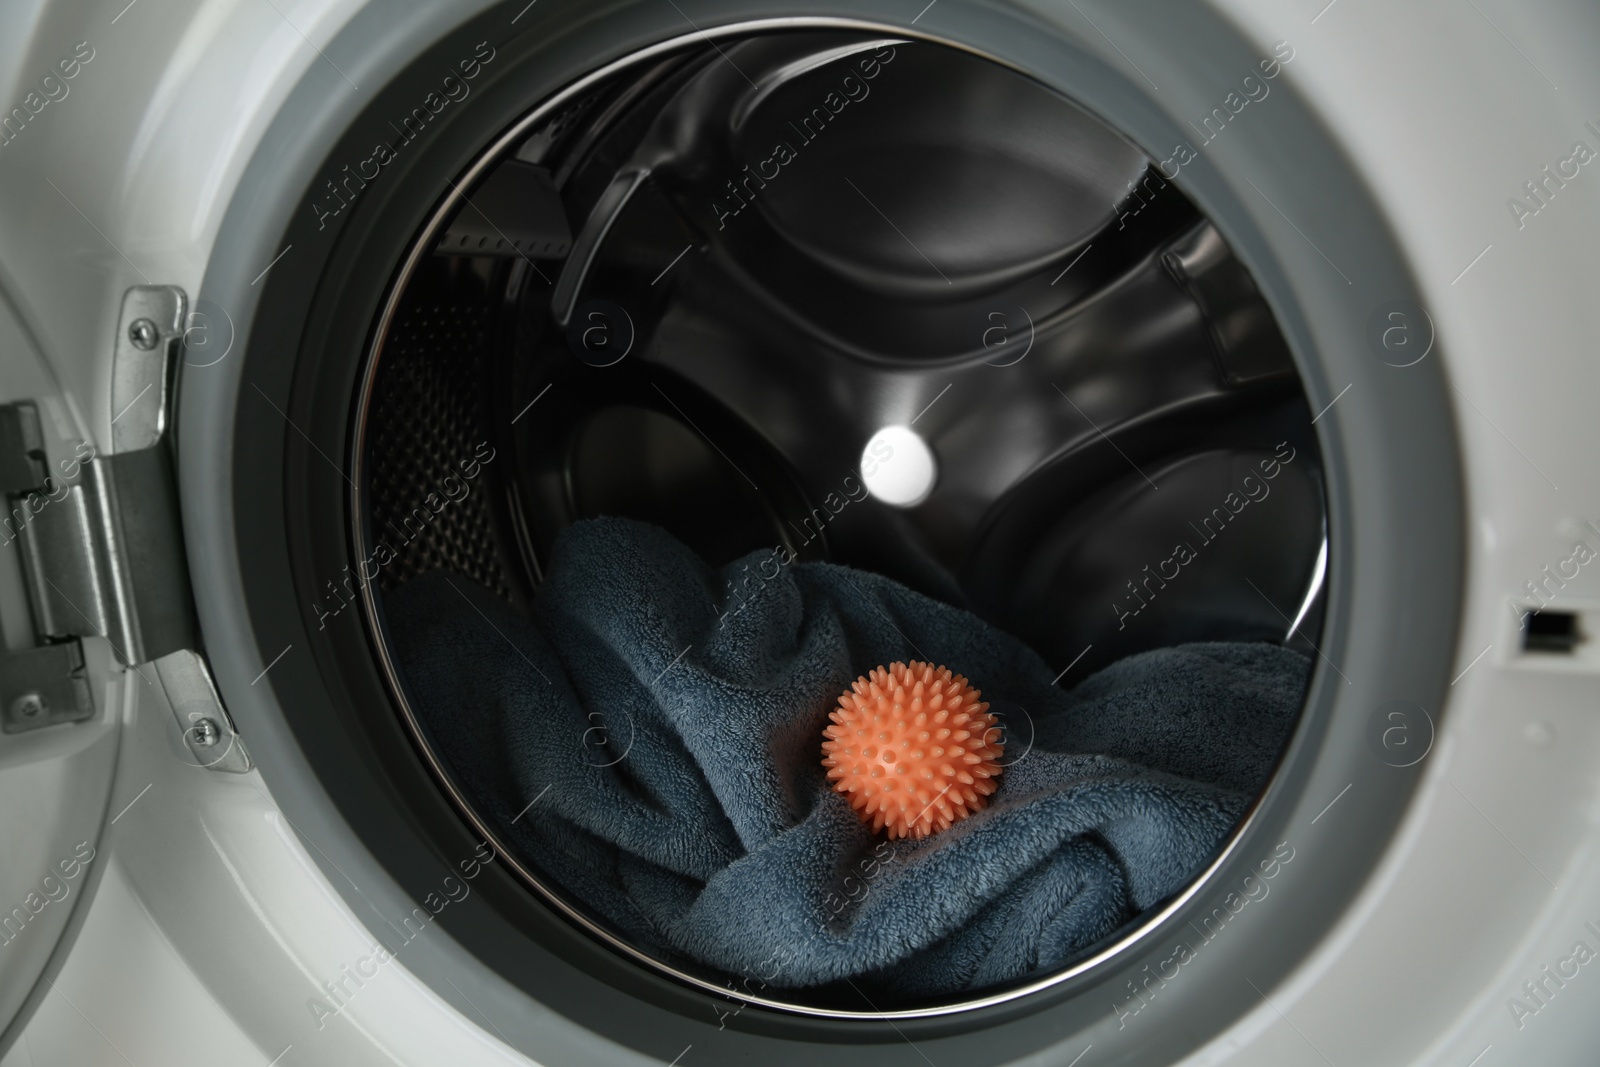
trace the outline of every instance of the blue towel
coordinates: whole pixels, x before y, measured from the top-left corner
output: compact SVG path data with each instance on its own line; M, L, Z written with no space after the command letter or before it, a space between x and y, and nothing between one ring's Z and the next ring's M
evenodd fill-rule
M847 979L890 998L942 996L1055 968L1180 888L1215 851L1268 775L1302 697L1309 663L1298 653L1265 643L1200 643L1143 653L1113 664L1068 692L1051 684L1055 672L1023 644L973 616L876 575L832 564L782 564L769 549L714 571L663 530L629 520L582 521L560 535L529 619L463 578L435 572L414 579L388 599L388 618L406 680L436 745L487 817L564 890L649 953L742 980L743 989L818 986ZM967 676L1000 716L1006 735L1005 769L989 807L940 834L896 843L872 834L823 778L821 734L839 693L873 666L928 659Z

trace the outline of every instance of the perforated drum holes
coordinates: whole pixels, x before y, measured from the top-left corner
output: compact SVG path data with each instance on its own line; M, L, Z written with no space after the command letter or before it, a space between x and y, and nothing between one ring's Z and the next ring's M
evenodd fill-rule
M1391 767L1406 768L1416 765L1426 757L1434 741L1434 725L1430 716L1420 705L1405 701L1391 701L1378 706L1369 717L1367 731L1369 744L1382 762Z
M1369 347L1383 362L1395 367L1407 367L1417 364L1430 353L1435 339L1434 326L1430 316L1419 304L1407 299L1395 299L1384 303L1375 309L1368 321L1366 333Z
M632 348L635 336L633 322L625 309L608 300L591 300L581 304L571 319L567 335L569 347L578 358L588 365L601 368L615 365L628 355Z

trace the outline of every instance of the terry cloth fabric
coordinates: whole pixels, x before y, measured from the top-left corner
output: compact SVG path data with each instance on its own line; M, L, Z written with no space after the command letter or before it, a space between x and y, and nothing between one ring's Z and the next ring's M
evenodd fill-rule
M1204 643L1146 652L1115 663L1068 692L1051 684L1054 673L1031 649L972 615L872 574L832 564L781 564L769 549L714 571L663 530L623 519L582 521L560 535L529 619L471 582L436 571L413 580L387 600L388 619L407 683L435 744L485 815L546 875L643 950L775 987L816 986L849 978L893 997L950 994L1056 967L1181 887L1214 852L1267 776L1300 703L1309 663L1298 653L1265 643ZM988 808L925 840L890 842L871 833L823 776L821 734L838 695L871 667L911 659L932 660L970 678L1006 728L1005 770Z

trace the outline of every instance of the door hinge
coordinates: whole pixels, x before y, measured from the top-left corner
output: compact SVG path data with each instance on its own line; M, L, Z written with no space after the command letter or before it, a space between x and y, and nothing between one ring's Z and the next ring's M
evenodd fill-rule
M94 715L93 690L84 677L83 637L103 637L124 666L135 669L153 661L187 741L198 738L207 765L242 771L249 766L197 649L198 629L184 546L170 429L186 310L186 293L173 286L138 286L125 292L114 350L110 450L80 449L75 481L53 477L47 464L37 407L26 399L0 407L0 487L11 515L4 523L17 539L37 647L0 654L0 722L7 733L90 718ZM184 719L179 705L192 712L204 702L212 711Z
M113 369L113 439L110 451L94 451L81 462L76 485L44 473L43 480L27 487L7 486L19 524L18 539L37 640L48 643L91 636L105 637L122 663L132 667L194 644L196 626L183 542L171 448L165 437L176 352L181 333L185 296L179 288L147 286L130 289L125 297ZM25 453L42 458L38 416L31 401L12 404Z

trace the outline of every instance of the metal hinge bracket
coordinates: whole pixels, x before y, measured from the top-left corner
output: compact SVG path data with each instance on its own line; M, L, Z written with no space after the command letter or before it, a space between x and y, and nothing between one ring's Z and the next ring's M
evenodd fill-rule
M138 286L126 291L114 346L110 451L87 450L64 480L53 477L46 462L37 410L30 400L0 406L0 491L11 514L4 524L18 542L37 648L0 654L0 724L7 733L90 718L94 713L92 688L84 678L81 638L104 637L121 663L132 669L153 661L188 743L203 764L231 770L248 770L249 763L216 694L203 658L196 652L198 629L183 542L170 429L187 299L182 289L170 286Z

